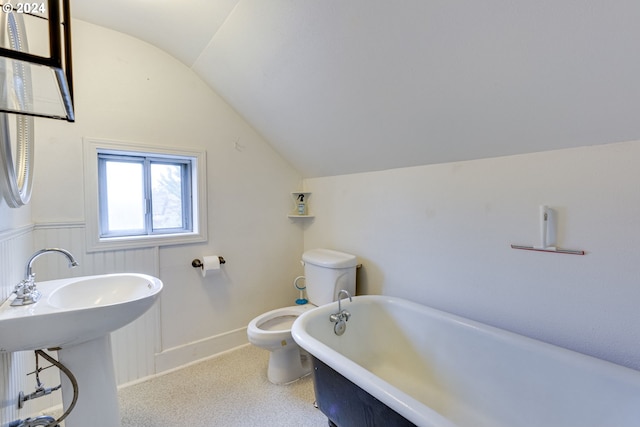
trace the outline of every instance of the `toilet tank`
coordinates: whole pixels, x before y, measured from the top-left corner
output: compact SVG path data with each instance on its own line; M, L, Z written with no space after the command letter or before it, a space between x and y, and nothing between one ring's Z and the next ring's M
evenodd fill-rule
M357 258L353 255L349 254L327 249L315 249L304 252L302 258L304 266L306 289L308 299L313 305L320 306L335 301L340 290L347 290L352 296L355 295Z

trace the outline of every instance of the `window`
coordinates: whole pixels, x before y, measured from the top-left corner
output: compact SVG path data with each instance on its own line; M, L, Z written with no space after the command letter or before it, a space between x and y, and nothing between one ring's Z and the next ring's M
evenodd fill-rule
M87 165L87 190L85 196L86 211L92 214L93 221L87 221L87 237L89 250L107 249L193 242L206 240L206 211L203 206L207 178L204 172L204 152L135 145L91 140L85 142L85 161Z
M172 156L160 157L142 153L121 154L107 150L98 150L98 159L100 237L183 233L192 231L191 171L193 158L180 156Z

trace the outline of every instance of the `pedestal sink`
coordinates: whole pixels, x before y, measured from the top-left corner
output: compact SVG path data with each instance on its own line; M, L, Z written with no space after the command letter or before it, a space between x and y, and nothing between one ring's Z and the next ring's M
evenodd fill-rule
M135 320L149 309L160 295L163 285L158 278L142 274L112 274L37 282L37 288L42 294L41 300L33 304L15 307L10 306L11 297L0 306L0 352L10 352L54 348L58 350L58 358L74 375L78 383L78 399L76 405L65 421L65 427L80 427L89 423L95 427L117 427L121 425L119 413L110 339L110 333ZM73 397L73 388L68 379L61 374L64 409L68 409Z

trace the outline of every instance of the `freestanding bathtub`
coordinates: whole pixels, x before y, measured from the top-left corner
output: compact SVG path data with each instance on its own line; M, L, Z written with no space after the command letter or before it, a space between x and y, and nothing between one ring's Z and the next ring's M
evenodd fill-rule
M381 296L359 296L342 300L342 308L351 313L343 336L336 335L329 316L337 310L337 302L316 308L300 316L293 325L292 332L295 341L313 356L315 389L318 406L328 418L330 426L353 427L435 426L442 427L640 427L640 372L398 298Z

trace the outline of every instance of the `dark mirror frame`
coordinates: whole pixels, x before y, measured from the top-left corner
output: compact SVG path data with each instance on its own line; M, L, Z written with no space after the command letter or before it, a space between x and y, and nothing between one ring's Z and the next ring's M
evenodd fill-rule
M73 90L71 45L71 17L69 0L47 0L48 8L48 30L50 50L50 58L0 47L0 56L48 67L54 71L66 113L66 117L42 113L10 110L0 107L0 112L13 113L64 120L71 122L75 122ZM38 18L47 19L37 15L29 15Z

